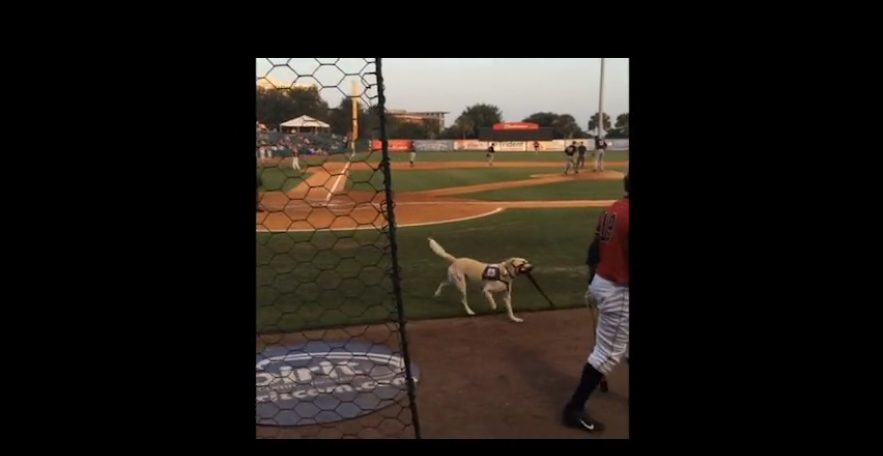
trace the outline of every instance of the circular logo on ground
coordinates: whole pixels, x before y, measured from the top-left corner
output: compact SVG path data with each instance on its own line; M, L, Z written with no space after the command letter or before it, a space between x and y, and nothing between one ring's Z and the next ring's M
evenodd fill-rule
M388 346L365 343L315 341L299 345L279 346L269 346L257 356L256 373L256 423L260 425L283 426L296 426L339 421L366 415L394 404L397 397L406 393L407 389L404 360L400 354L393 352ZM419 377L419 371L412 362L411 371L415 383Z

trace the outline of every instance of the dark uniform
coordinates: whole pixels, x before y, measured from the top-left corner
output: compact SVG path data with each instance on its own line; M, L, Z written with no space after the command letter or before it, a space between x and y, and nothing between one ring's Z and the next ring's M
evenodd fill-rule
M495 153L495 149L494 147L495 143L491 143L488 148L486 157L487 155L488 164L489 166L493 166L494 157Z
M585 165L585 158L587 151L585 144L581 141L577 149L577 154L578 154L576 162L576 172L578 173L580 169L584 169Z
M600 171L604 171L604 157L607 147L607 142L598 136L595 136L595 153L593 171L595 172Z
M575 141L570 145L565 148L566 160L565 169L563 174L566 176L572 167L577 174L578 170L575 169L574 156L577 150L576 142Z

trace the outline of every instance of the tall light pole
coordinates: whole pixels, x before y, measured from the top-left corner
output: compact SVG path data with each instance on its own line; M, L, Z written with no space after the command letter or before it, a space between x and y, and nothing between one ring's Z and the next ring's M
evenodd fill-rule
M355 79L352 80L351 99L351 120L352 124L351 145L352 155L356 154L356 142L359 138L358 137L359 128L358 123L359 106L358 99L360 95L359 92L359 84Z
M604 138L602 133L603 129L603 118L604 112L603 108L604 90L604 78L605 58L601 58L600 74L599 95L598 122L598 137L602 139Z

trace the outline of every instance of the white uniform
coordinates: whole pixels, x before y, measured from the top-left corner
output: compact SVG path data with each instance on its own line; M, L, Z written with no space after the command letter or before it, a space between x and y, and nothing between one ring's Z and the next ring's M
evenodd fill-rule
M296 149L292 149L292 169L295 170L301 170L299 163L299 153Z
M614 283L596 274L586 293L591 294L597 303L599 320L597 325L595 346L588 358L588 362L597 370L606 375L611 371L628 352L629 332L629 287Z

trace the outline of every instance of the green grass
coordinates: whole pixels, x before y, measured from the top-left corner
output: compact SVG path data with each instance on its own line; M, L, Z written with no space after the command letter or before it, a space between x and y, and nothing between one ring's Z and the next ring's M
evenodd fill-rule
M471 161L486 161L485 153L480 151L468 152L417 152L417 162ZM495 162L516 161L564 161L564 152L541 152L537 154L530 152L498 152L495 157ZM610 151L606 153L605 160L609 162L618 161L628 161L627 151ZM381 157L380 151L369 154L357 154L354 159L374 163L379 161ZM401 152L391 152L391 162L408 162L410 154Z
M624 192L622 180L575 180L571 182L554 183L534 186L495 190L458 195L463 198L490 201L552 201L575 200L609 200L621 198Z
M305 329L387 321L395 316L391 283L386 273L390 265L386 237L374 230L347 232L285 233L259 233L257 267L257 329L260 333L301 331ZM452 254L494 262L513 256L526 257L536 266L534 276L559 308L582 306L585 285L584 252L587 245L586 236L599 213L599 209L542 209L522 210L510 209L497 215L467 222L400 229L398 233L399 257L406 317L411 320L465 316L456 291L448 286L440 298L433 298L434 291L445 275L447 263L429 250L426 237L433 236ZM518 279L514 285L513 303L517 313L535 310L549 310L549 305L526 279ZM477 286L469 287L469 303L478 314L491 313ZM503 311L502 299L498 299L498 313Z
M265 166L261 168L261 179L262 183L261 188L262 191L288 191L294 188L309 177L312 173L293 170L286 166L281 167L275 166Z
M440 152L417 152L417 162L472 161L486 161L485 153L481 151L464 152L460 151ZM361 162L378 163L382 157L380 151L369 153L358 153L352 157L348 154L338 154L326 156L300 156L301 165L318 166L328 161L343 161L350 160L355 163ZM563 160L563 152L542 152L538 154L531 152L498 152L494 161L538 161L543 162ZM609 162L618 161L628 161L628 155L626 151L608 151L605 158ZM406 152L390 152L391 162L409 162L409 154ZM278 163L280 159L269 159L267 163Z
M432 190L451 187L457 187L498 182L530 179L530 175L539 173L538 169L528 168L475 168L471 169L421 170L418 169L402 171L394 170L392 176L394 189L398 192L412 192ZM351 190L373 192L383 189L383 176L381 171L365 170L351 171L346 189Z

